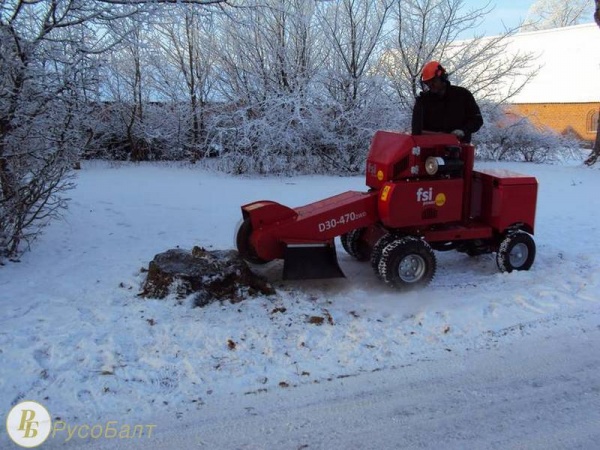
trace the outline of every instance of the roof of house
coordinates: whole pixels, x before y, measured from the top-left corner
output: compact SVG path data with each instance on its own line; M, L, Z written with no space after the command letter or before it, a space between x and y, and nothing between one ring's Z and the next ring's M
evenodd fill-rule
M542 67L537 74L515 97L511 98L510 103L573 103L600 102L600 30L596 23L592 23L531 32L519 33L510 38L510 42L507 49L508 52L527 52L539 56L535 63Z

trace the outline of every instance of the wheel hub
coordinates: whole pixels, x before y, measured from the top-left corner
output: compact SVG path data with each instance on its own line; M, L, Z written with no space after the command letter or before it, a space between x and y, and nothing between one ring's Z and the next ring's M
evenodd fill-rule
M509 254L509 259L511 266L516 269L524 265L529 255L529 251L527 245L523 243L517 243L511 250Z
M409 255L403 258L400 263L398 269L398 273L401 280L407 283L413 283L419 281L423 276L426 270L426 265L425 261L421 256L414 254L413 255Z

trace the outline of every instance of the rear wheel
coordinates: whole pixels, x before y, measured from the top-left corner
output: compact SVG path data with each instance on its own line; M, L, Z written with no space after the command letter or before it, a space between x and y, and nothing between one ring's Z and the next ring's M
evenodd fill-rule
M371 254L371 250L369 244L365 241L362 238L367 229L365 228L357 228L345 234L340 237L342 245L347 253L359 261L369 261Z
M377 277L381 278L378 269L382 254L384 248L390 243L397 239L398 237L392 234L385 234L377 240L372 250L371 255L371 265Z
M349 233L345 233L340 236L340 239L342 246L346 252L347 254L351 255L351 252L348 239L349 235Z
M254 264L264 264L269 262L259 257L256 252L250 241L250 237L252 233L252 226L250 218L245 218L239 225L236 235L236 246L239 253L244 260Z
M514 270L529 270L535 260L536 248L535 243L530 234L520 230L508 234L501 242L496 255L497 266L501 272L511 272Z
M403 237L405 238L396 239L385 246L382 251L378 266L379 275L382 280L393 287L403 290L409 290L425 286L430 283L435 274L436 268L436 260L434 252L431 248L424 240L414 237Z

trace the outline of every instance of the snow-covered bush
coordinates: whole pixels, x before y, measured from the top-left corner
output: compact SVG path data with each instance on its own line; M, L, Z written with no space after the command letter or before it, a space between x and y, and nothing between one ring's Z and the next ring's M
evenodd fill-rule
M478 158L486 160L505 160L544 163L559 161L573 156L577 149L581 148L581 144L574 136L561 135L548 128L537 127L528 119L505 111L497 105L484 105L482 109L485 123L481 130L474 137Z
M66 206L65 192L72 187L71 170L76 163L79 150L85 145L86 139L83 129L82 94L89 85L94 63L77 49L78 39L87 30L62 29L61 22L77 21L79 10L70 15L65 12L58 13L56 4L51 5L48 14L34 14L36 5L23 3L17 6L11 2L0 9L0 262L4 256L15 257L39 235L41 229L52 219L58 216Z
M275 97L251 106L242 105L230 111L212 115L209 120L207 149L218 149L218 160L215 165L218 169L231 173L285 174L308 173L353 173L362 171L373 133L379 128L398 128L399 120L398 109L388 102L373 101L362 107L355 107L349 110L331 100L317 102L303 96Z
M309 158L302 137L304 117L305 113L301 105L284 99L271 99L257 104L232 107L209 118L208 139L208 150L219 151L218 169L237 174L248 173L293 173L299 171Z
M187 111L186 105L174 105L154 103L143 104L143 116L131 123L126 119L133 114L132 106L125 103L109 102L90 104L88 117L84 125L86 131L90 137L90 142L81 156L85 159L104 159L118 161L141 161L164 160L176 161L186 159L191 159L189 148Z

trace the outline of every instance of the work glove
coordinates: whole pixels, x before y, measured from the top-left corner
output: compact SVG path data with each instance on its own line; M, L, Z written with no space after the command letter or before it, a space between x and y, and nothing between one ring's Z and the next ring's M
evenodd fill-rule
M464 131L460 129L456 129L452 131L451 134L455 135L457 138L462 139L465 135Z

